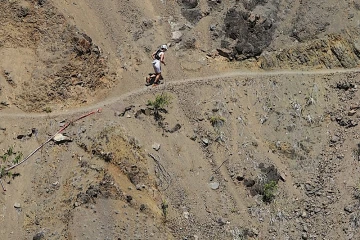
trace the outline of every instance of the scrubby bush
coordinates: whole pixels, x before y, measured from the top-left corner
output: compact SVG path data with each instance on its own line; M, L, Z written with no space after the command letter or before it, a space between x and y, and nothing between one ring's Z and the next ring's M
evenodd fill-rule
M275 193L277 189L277 182L275 181L269 181L268 183L264 184L263 189L263 201L267 203L270 203L275 197Z
M162 109L167 106L171 103L171 99L172 99L171 95L164 93L160 95L157 95L154 101L148 100L148 105L153 107L155 111L158 110Z
M210 122L213 127L220 127L224 124L225 120L226 119L218 115L217 116L213 116L210 118Z

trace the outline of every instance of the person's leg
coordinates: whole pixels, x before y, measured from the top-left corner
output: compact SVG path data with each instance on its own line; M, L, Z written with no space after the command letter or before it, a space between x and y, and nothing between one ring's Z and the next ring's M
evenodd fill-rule
M157 63L153 63L153 65L154 73L150 75L150 77L151 79L155 77L156 77L157 72L159 72L160 71L159 66L159 64Z
M154 84L158 84L159 82L159 81L161 74L161 70L160 61L157 61L155 65L154 63L155 76L156 75L155 77Z
M157 73L154 81L154 84L158 84L161 76L161 72L159 73Z

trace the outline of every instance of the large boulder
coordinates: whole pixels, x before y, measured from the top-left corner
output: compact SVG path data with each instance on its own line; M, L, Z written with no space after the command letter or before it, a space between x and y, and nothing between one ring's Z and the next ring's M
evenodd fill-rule
M265 48L269 46L272 40L275 28L272 21L263 16L257 15L250 12L238 11L233 8L228 11L225 18L224 23L225 25L224 30L225 34L225 38L232 42L235 42L235 44L231 44L232 48L231 49L236 60L241 60L252 57L259 56ZM222 46L223 48L226 46Z

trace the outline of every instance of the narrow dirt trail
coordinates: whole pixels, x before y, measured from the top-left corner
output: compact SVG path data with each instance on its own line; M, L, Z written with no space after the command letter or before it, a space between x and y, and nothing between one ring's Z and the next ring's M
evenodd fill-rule
M76 108L65 110L60 112L46 113L13 113L4 111L0 113L1 118L15 118L19 117L26 118L32 118L53 117L70 115L76 113L89 111L94 109L106 107L108 105L113 104L117 102L124 101L129 98L152 92L154 93L166 90L167 87L170 87L182 85L190 83L203 83L209 81L214 81L220 79L223 81L228 80L235 77L254 77L284 75L305 75L303 76L316 75L338 74L347 73L359 73L360 69L324 69L320 70L303 71L293 70L282 70L278 71L258 72L248 72L239 70L235 71L227 72L222 74L209 76L185 79L181 79L168 82L161 86L155 88L147 87L142 88L134 90L125 94L114 97L107 98L102 101L92 105Z

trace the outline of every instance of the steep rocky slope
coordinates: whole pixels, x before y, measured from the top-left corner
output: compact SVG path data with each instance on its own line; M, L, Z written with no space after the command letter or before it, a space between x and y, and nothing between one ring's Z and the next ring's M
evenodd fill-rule
M102 55L101 50L93 43L91 38L85 34L78 31L75 26L67 23L63 16L47 2L19 1L0 1L2 12L1 17L2 25L0 29L1 33L1 52L3 56L1 62L0 77L2 92L1 100L6 103L15 105L25 111L51 111L52 105L67 102L63 105L78 105L85 102L91 102L108 87L112 86L113 80L108 74L108 69L106 65L106 60Z
M113 1L84 1L70 2L65 0L55 1L1 1L2 13L0 17L2 22L1 51L4 57L1 63L1 83L3 91L1 101L26 111L47 111L92 103L108 95L123 94L142 85L144 76L152 70L150 56L159 44L167 43L171 46L167 58L168 65L163 68L168 81L197 76L210 75L233 68L260 69L273 69L352 68L358 66L359 56L359 30L356 20L359 16L358 3L320 1L315 4L310 1L296 1L292 3L285 1L189 1L133 1L124 3Z
M359 205L358 194L359 179L355 174L359 168L357 138L359 96L357 88L359 81L359 73L299 74L282 74L230 77L216 79L181 82L141 92L104 106L102 113L97 113L71 125L63 132L73 141L58 144L51 142L24 164L10 171L12 175L3 177L7 191L1 195L2 211L2 236L28 239L37 235L49 239L116 239L120 238L159 239L255 239L271 238L310 239L356 239L359 233L358 226ZM78 113L66 117L59 115L7 118L1 120L2 134L1 148L3 157L7 156L2 166L11 166L20 154L27 155L66 122L82 114ZM154 109L145 104L162 94L171 95L171 103L154 120ZM18 122L16 129L12 128L12 118Z
M0 238L11 239L357 239L359 235L360 197L358 126L360 97L358 91L359 73L356 69L359 60L358 29L359 5L355 2L319 1L203 0L70 1L66 0L0 0L0 51L3 57L0 61L0 153L1 182L6 189L0 195ZM145 89L143 77L151 70L150 53L163 43L170 45L164 69L165 84ZM18 163L46 141L50 141L24 163L8 171L8 167ZM61 142L51 140L54 133L65 126ZM267 72L263 69L284 69L278 72ZM317 72L300 70L323 69Z

